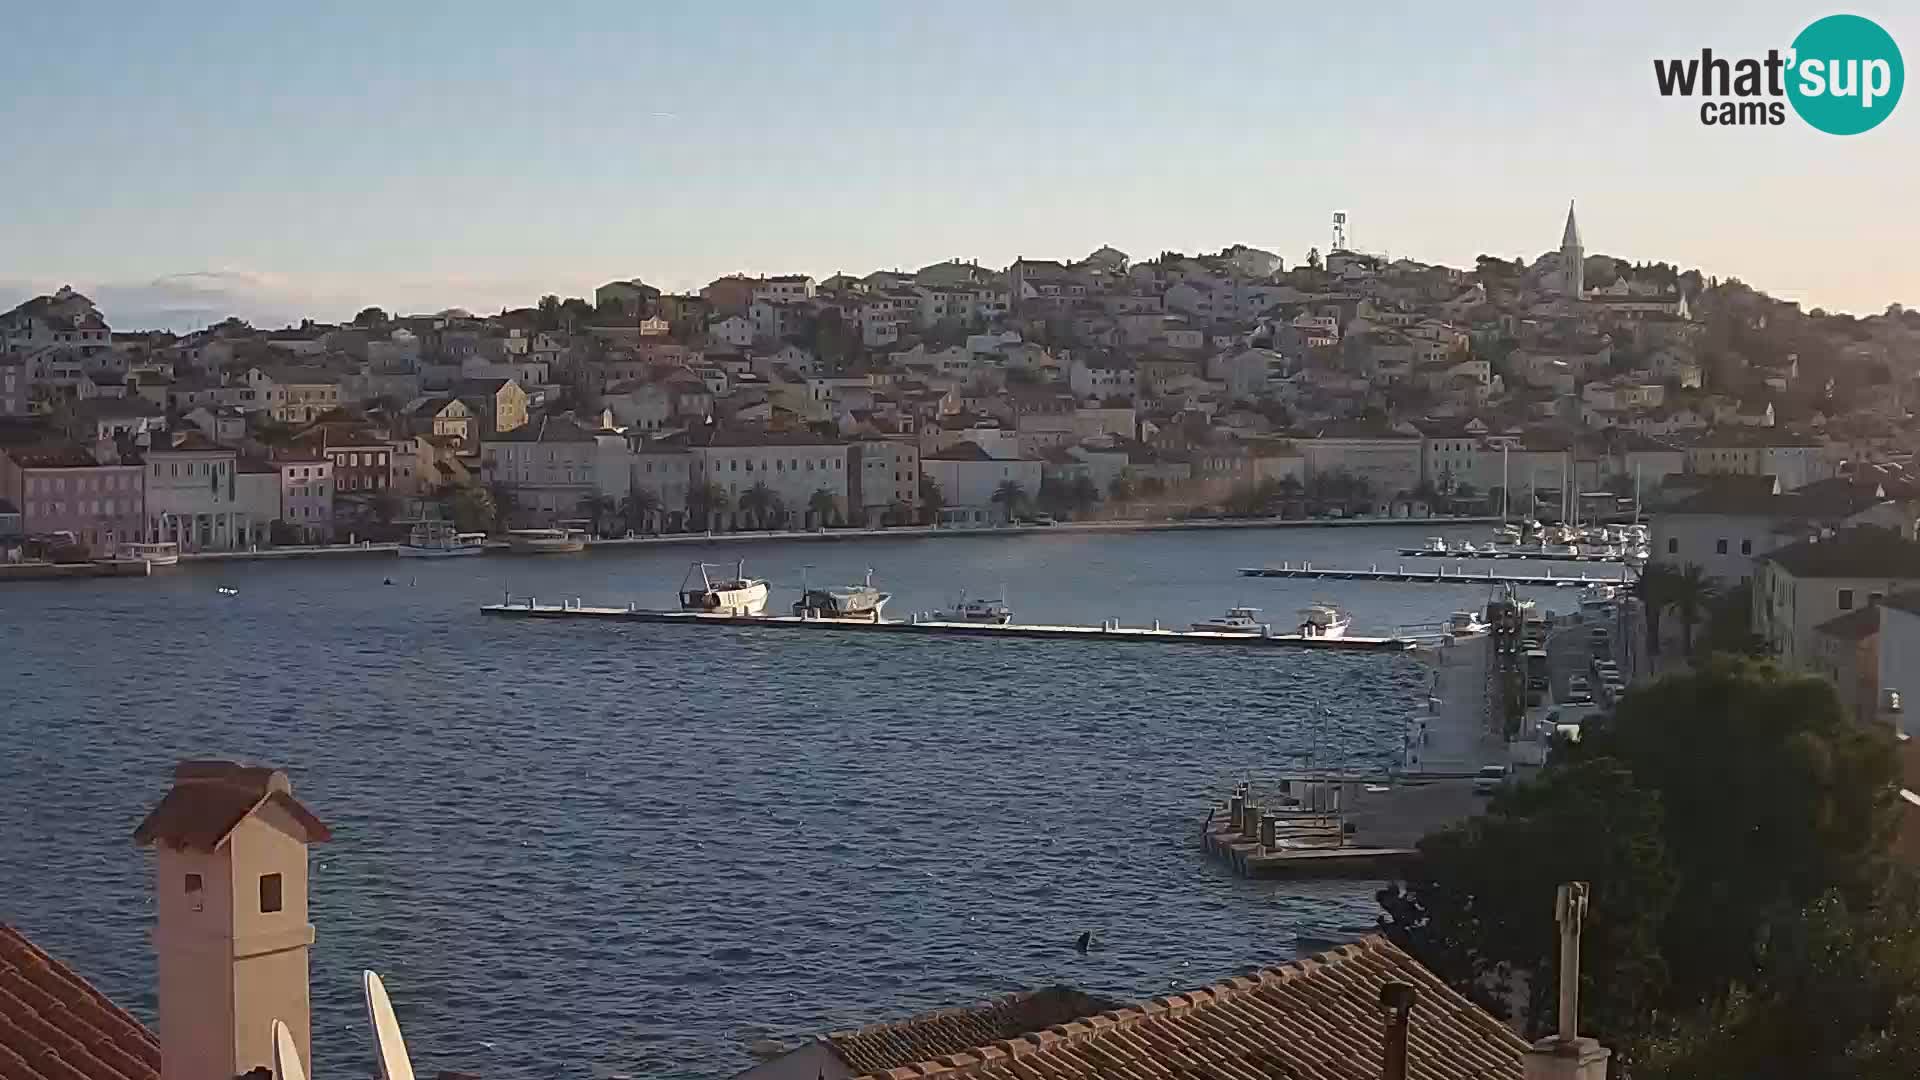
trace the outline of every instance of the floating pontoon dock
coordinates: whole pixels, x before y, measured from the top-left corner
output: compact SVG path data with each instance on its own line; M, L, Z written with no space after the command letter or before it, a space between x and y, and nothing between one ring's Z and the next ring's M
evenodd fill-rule
M1632 578L1624 568L1618 576L1557 575L1549 571L1543 574L1501 574L1492 569L1442 568L1436 571L1409 571L1403 566L1382 570L1377 564L1367 569L1344 569L1303 563L1264 567L1242 568L1238 572L1245 577L1370 581L1454 585L1510 584L1533 587L1579 587L1596 584L1630 585Z

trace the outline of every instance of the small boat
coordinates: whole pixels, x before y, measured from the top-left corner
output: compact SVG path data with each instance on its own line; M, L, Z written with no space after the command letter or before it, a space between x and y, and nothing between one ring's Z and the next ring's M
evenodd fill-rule
M682 610L724 615L757 616L764 614L769 592L765 579L749 578L744 573L744 562L739 561L733 578L717 580L712 576L710 564L695 563L683 579L679 592ZM696 573L700 576L701 587L692 589L688 586Z
M1005 625L1011 623L1013 616L1012 608L1003 600L989 600L981 598L967 598L963 592L960 598L948 609L930 613L930 618L936 621L982 623Z
M401 557L424 558L440 558L482 555L485 549L480 543L469 541L470 534L459 534L451 523L443 521L422 521L413 527L406 542L399 547L398 553Z
M1256 618L1259 608L1240 606L1230 608L1225 616L1189 624L1194 631L1230 634L1260 634L1264 632L1264 626Z
M1476 612L1464 610L1452 612L1448 620L1448 632L1455 636L1468 636L1485 632L1490 629L1490 624Z
M1451 550L1445 538L1437 537L1427 537L1423 550L1428 553L1445 555L1450 553Z
M1462 541L1459 546L1459 552L1463 554L1477 554L1480 550L1472 541Z
M1595 583L1583 587L1580 597L1580 603L1583 608L1604 608L1612 605L1617 597L1617 588L1611 584Z
M238 589L225 586L218 586L216 592L221 595L232 596L238 594Z
M803 588L801 599L792 605L793 614L802 618L829 619L881 622L883 606L891 599L890 595L871 585L872 571L868 570L863 584L838 587Z
M1341 638L1351 625L1351 618L1330 603L1316 602L1300 609L1302 635L1308 637Z
M178 542L167 541L150 543L127 543L122 545L122 558L142 560L152 566L172 566L178 564L180 557Z
M1495 529L1492 536L1492 543L1497 546L1517 546L1523 542L1523 533L1519 527L1509 524Z
M510 551L519 554L544 554L575 553L585 550L588 535L582 530L574 529L526 529L509 531L506 536Z

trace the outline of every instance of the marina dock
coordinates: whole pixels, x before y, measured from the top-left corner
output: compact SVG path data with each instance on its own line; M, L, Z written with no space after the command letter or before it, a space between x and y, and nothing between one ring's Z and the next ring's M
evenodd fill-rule
M0 563L0 581L33 581L66 580L111 577L147 577L151 575L152 565L143 559L102 559L75 563L34 562Z
M1564 562L1625 563L1625 557L1618 554L1595 551L1568 552L1530 548L1508 548L1477 550L1450 550L1444 552L1426 548L1407 547L1398 549L1400 555L1405 557L1448 558L1483 560L1523 560Z
M1297 633L1277 633L1269 626L1259 633L1231 633L1170 629L1159 626L1127 627L1114 620L1095 626L970 623L933 621L917 618L906 620L828 619L781 615L746 616L584 605L576 601L542 605L534 598L510 598L502 603L481 606L484 615L538 619L576 619L684 625L714 628L754 628L833 631L932 636L1042 640L1095 640L1256 648L1304 648L1343 651L1405 651L1417 645L1413 637L1310 636Z
M1284 564L1280 566L1240 568L1238 572L1244 577L1371 581L1453 585L1505 584L1535 587L1580 587L1593 584L1630 585L1632 577L1624 567L1616 576L1600 576L1555 574L1550 570L1543 573L1500 573L1490 567L1484 570L1456 566L1450 570L1444 567L1434 571L1409 571L1403 566L1383 570L1376 564L1366 569L1346 569L1316 566L1312 563Z

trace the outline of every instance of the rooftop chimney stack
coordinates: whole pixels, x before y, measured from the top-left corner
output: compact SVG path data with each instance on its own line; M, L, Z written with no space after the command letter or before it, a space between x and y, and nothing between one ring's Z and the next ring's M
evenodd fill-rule
M1410 1015L1417 997L1417 988L1405 983L1391 982L1381 986L1379 1006L1385 1017L1383 1080L1408 1080L1408 1035Z
M135 844L154 847L156 876L154 946L157 955L161 1080L202 1080L243 1075L273 1062L273 1021L288 1026L303 1061L311 1061L308 955L315 936L308 918L308 844L331 839L330 829L293 797L284 772L223 761L185 761L176 766L173 787L134 832Z
M1577 1018L1581 929L1588 903L1589 887L1586 882L1569 882L1558 887L1556 898L1556 921L1559 927L1560 945L1558 971L1558 1033L1536 1041L1524 1060L1525 1080L1606 1080L1610 1051L1591 1038L1577 1036Z

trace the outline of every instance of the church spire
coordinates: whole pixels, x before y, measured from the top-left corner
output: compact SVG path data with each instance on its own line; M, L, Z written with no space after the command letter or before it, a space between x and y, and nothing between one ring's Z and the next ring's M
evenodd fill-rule
M1577 300L1584 296L1584 251L1580 238L1572 201L1570 202L1561 245L1561 259L1562 283L1565 295Z
M1563 249L1582 247L1576 220L1573 201L1570 202L1561 244Z

